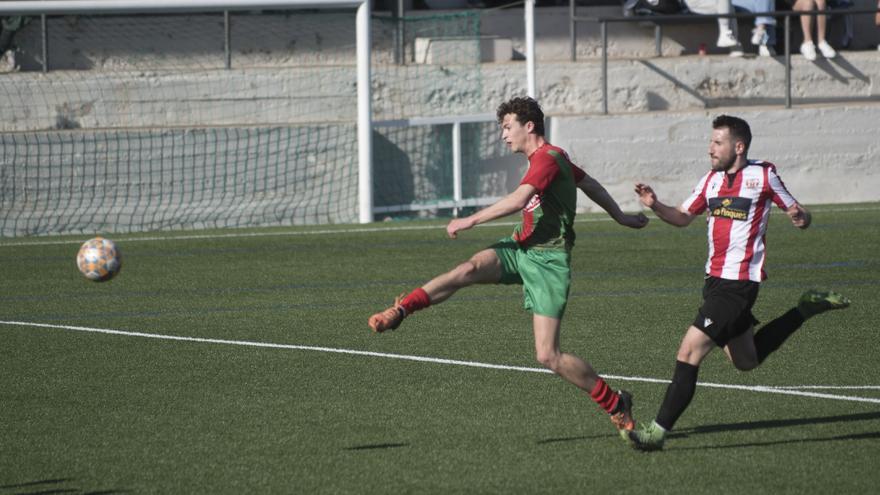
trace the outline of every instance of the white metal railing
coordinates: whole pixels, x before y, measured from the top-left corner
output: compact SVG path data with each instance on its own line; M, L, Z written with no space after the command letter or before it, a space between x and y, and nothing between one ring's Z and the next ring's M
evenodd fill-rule
M451 125L453 188L453 198L449 200L444 200L377 207L372 210L376 213L387 213L436 209L453 209L456 216L459 208L471 206L484 206L492 204L501 198L495 197L473 198L463 198L462 185L462 165L461 124L473 123L494 122L497 117L493 114L472 114L467 115L417 118L377 121L373 123L374 127L407 127L416 126Z

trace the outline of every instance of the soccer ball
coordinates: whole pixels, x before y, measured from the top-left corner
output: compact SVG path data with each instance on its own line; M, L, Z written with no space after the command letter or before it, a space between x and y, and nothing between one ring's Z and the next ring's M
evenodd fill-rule
M109 280L115 276L121 270L121 253L113 241L100 237L96 237L85 242L81 247L76 258L77 267L82 274L90 280L97 282Z

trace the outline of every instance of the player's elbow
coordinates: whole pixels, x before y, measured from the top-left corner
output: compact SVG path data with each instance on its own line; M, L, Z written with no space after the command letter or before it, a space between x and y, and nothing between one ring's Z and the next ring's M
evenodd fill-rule
M677 215L675 225L682 228L689 226L695 217L696 216L683 212L679 211L679 214Z

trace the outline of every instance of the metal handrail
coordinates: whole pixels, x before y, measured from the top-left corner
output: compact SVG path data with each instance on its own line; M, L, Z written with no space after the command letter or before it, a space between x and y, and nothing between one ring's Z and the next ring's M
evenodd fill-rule
M784 17L784 47L786 88L785 103L785 108L790 109L792 105L791 98L791 32L790 19L794 16L810 15L814 16L819 15L876 14L880 9L847 9L796 11L750 12L738 12L726 14L662 14L647 16L577 16L575 0L571 0L570 7L570 38L571 60L576 62L576 22L595 22L599 24L602 50L602 92L603 96L602 109L602 114L608 114L608 85L607 66L608 62L607 47L607 23L618 23L650 22L655 24L655 51L658 56L662 56L660 45L662 41L662 24L668 23L697 22L715 22L718 18L749 19L760 17Z

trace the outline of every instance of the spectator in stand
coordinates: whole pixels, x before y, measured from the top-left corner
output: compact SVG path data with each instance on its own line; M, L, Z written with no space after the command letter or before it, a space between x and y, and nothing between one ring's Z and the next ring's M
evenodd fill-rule
M737 57L743 56L743 51L742 46L738 40L736 19L730 18L718 18L719 36L716 45L722 48L730 48L730 56ZM684 0L685 4L690 11L697 14L729 14L733 12L733 8L731 0Z
M776 43L776 21L775 17L760 16L754 19L754 27L750 41L753 45L758 46L758 52L760 56L770 57L776 55L774 47ZM775 4L774 0L732 0L734 9L754 13L763 13L775 11Z
M837 53L826 40L827 20L827 15L816 15L816 37L819 43L814 43L812 33L813 15L801 15L800 17L803 36L804 40L800 47L800 52L807 60L812 61L816 60L817 56L816 47L820 51L825 58L830 59L836 57ZM826 10L827 6L826 0L795 0L791 7L797 11Z

